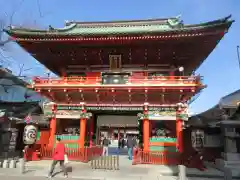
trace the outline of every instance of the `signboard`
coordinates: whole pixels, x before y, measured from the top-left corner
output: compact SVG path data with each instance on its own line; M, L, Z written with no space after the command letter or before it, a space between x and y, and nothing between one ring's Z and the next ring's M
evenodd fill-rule
M139 113L138 116L140 120L142 120L146 118L150 120L176 120L176 109L175 111L159 110L157 111L148 111L148 113L147 114Z
M121 68L121 55L109 55L109 58L110 70L116 70Z
M176 120L176 111L150 111L149 110L148 115L149 120Z
M193 147L198 149L199 148L203 148L204 144L204 131L202 130L193 130L191 133L192 148Z
M65 119L78 119L78 121L81 117L81 111L71 110L58 110L56 113L56 118Z
M3 151L8 152L15 152L16 148L17 141L18 135L18 130L14 128L10 128L6 129L3 129L3 131L1 135L2 136L2 140L1 144L2 144Z
M12 130L12 132L9 144L9 151L14 152L16 149L17 140L18 136L18 130Z

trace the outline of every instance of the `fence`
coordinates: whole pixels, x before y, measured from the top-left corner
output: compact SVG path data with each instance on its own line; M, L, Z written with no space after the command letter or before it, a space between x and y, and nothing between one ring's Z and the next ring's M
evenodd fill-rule
M96 158L92 160L91 161L91 165L92 169L97 169L114 170L119 170L119 156L104 156Z
M149 164L166 165L178 165L180 162L180 154L177 152L153 152L155 151L149 152L144 152L144 151L140 149L136 149L135 151L134 149L133 160L132 165L141 164Z
M66 148L66 152L68 156L68 159L71 160L77 161L88 162L93 159L102 155L102 147L98 146L96 146L94 147L76 148ZM52 159L53 152L53 148L43 147L40 149L40 159L49 160L47 159Z

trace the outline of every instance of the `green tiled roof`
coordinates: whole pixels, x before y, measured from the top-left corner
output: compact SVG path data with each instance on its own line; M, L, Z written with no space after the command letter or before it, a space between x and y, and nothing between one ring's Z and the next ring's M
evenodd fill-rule
M165 19L146 20L134 21L123 21L101 22L81 22L83 23L77 22L67 22L65 27L61 29L55 29L50 26L48 30L40 30L34 29L18 28L12 27L5 31L10 35L22 35L39 36L43 35L56 36L76 35L81 36L88 36L113 35L136 34L146 34L164 32L171 32L191 30L196 30L211 27L216 27L229 24L230 25L225 27L228 28L233 21L228 19L232 16L228 16L228 17L221 19L205 23L194 25L184 25L182 21L178 18L180 17Z

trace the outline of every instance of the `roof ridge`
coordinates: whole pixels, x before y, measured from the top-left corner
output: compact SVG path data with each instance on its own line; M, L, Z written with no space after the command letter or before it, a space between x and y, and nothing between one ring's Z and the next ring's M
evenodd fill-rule
M114 20L98 21L72 21L74 20L70 21L66 21L65 25L67 25L67 26L71 24L85 25L87 24L91 25L92 24L106 24L123 23L136 23L153 22L157 22L166 21L170 19L178 19L178 17L171 17L169 18L154 18L144 19L128 20Z

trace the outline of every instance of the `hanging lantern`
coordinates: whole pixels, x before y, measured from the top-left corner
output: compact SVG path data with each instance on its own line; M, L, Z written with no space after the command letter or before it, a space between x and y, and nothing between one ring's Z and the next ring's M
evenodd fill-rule
M24 144L28 145L33 144L36 142L37 138L37 127L33 125L27 125L27 127L26 125L24 129L23 140Z

